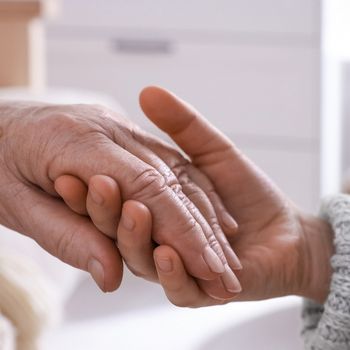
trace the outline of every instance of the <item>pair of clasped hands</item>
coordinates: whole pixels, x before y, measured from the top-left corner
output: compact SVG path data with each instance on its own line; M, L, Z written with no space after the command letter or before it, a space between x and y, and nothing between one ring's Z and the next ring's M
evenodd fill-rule
M315 219L305 216L274 186L272 182L225 137L189 105L171 93L158 87L148 87L141 92L140 103L145 114L158 127L169 135L182 150L183 154L171 145L144 132L130 121L101 106L83 105L51 105L35 103L0 103L1 125L0 133L1 193L0 215L1 223L36 240L43 248L66 263L89 272L104 292L116 290L121 282L124 262L135 275L161 284L169 300L176 305L194 307L226 303L233 300L252 300L292 294L314 297L316 292L310 277L312 272L307 263L309 248L305 227Z

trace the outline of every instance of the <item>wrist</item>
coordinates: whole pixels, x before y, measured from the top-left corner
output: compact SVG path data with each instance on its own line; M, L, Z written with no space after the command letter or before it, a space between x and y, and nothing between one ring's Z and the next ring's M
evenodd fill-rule
M38 158L30 145L36 145L40 146L42 140L34 139L33 128L30 123L39 104L26 101L0 101L0 132L2 136L0 136L0 162L2 166L2 171L8 173L4 175L13 175L16 179L27 180L34 183L28 176L31 175L32 161Z
M300 259L299 269L300 271L299 295L316 301L321 304L324 303L329 293L332 272L331 263L331 258L334 254L333 239L333 232L331 226L323 219L309 215L301 214L300 216L301 230Z

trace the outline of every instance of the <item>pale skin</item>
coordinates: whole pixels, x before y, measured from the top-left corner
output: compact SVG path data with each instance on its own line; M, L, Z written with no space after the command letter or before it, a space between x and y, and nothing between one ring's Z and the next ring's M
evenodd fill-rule
M116 211L106 220L99 220L99 215L93 215L101 204L101 195L92 189L110 190L114 197L104 199L107 206L121 196L124 201L135 200L146 206L152 215L152 237L157 243L170 245L179 253L189 273L202 281L204 286L212 286L216 282L215 293L217 297L228 294L232 296L239 292L241 287L233 271L240 268L240 263L224 235L235 232L237 226L217 194L207 187L209 180L187 160L172 148L154 137L144 133L129 121L101 106L81 105L53 105L34 103L0 102L0 223L32 238L46 250L68 264L89 272L103 291L113 291L119 286L122 276L122 261L115 243L115 230L106 223L114 220L119 215ZM81 210L71 211L58 196L65 194L60 187L59 177L69 173L88 187L86 210L92 219L82 215ZM98 183L98 174L104 174L109 180Z
M179 306L195 307L226 303L233 300L256 300L293 294L303 296L323 303L328 293L331 273L330 258L333 253L332 232L328 224L320 219L302 212L251 162L239 151L235 145L211 125L194 109L171 93L156 87L150 87L143 91L140 98L141 106L148 118L173 139L189 157L194 165L210 179L230 215L235 218L239 226L238 231L227 235L228 239L241 261L243 269L236 272L242 286L242 292L233 296L228 293L219 297L214 293L218 281L207 282L203 288L203 282L190 276L177 250L167 245L155 246L152 240L152 215L147 207L137 201L125 201L122 207L121 220L115 219L111 224L117 227L117 238L119 250L129 268L138 275L150 280L159 281L170 301ZM117 219L120 213L121 200L117 182L105 176L97 176L95 180L101 190L108 183L115 189L104 193L106 206L103 210L96 210L94 214L106 223L113 212ZM62 177L60 185L67 188L67 183L80 191L76 192L66 191L66 201L75 212L79 208L86 213L86 193L91 189L74 177Z

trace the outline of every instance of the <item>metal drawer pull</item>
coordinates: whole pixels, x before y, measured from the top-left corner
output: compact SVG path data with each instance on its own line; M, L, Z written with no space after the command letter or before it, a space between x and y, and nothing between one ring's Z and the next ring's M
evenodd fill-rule
M117 51L121 53L128 54L171 54L173 51L173 46L171 42L167 40L137 39L117 39L113 41L113 48Z

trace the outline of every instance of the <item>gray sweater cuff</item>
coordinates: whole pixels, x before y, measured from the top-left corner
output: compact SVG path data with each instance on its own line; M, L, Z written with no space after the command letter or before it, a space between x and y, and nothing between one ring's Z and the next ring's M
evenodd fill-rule
M304 300L303 313L303 328L302 333L305 344L305 349L310 350L346 350L350 349L350 196L346 195L337 195L325 199L321 207L321 217L330 223L334 232L334 242L335 251L334 255L331 259L331 264L333 271L331 282L329 295L324 305L318 304L310 300Z

